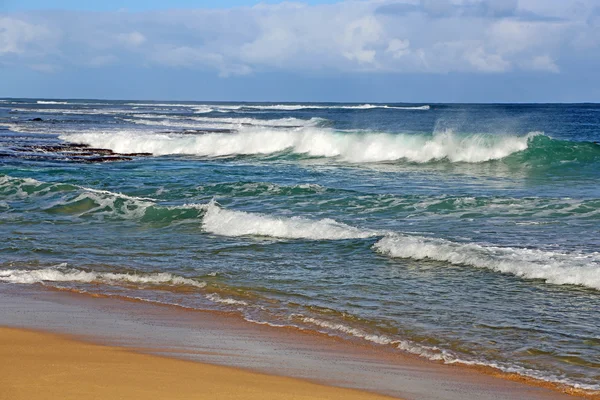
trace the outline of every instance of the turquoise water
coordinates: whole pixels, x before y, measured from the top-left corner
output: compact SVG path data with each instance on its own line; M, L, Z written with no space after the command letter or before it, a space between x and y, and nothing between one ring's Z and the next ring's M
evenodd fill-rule
M596 391L600 380L600 145L600 105L252 104L0 99L0 283L15 285L39 285L123 296L202 309L233 310L252 322L309 329L450 363L478 364Z

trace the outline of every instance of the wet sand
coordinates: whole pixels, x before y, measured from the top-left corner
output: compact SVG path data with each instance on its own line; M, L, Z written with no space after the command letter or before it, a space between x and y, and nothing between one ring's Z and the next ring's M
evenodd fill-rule
M62 352L54 352L55 346L29 346L23 343L11 350L12 346L4 346L0 358L5 359L5 351L10 351L15 362L3 362L0 370L3 388L7 388L7 374L2 370L24 360L20 388L32 379L34 369L41 372L57 369L41 366L59 363L65 372L54 374L67 381L70 375L80 373L87 368L74 367L90 361L84 356L90 348L122 357L130 369L116 375L124 379L120 384L127 385L126 377L140 375L139 388L146 391L143 379L160 382L156 375L156 368L164 372L167 367L158 367L160 363L176 363L183 376L202 386L203 369L226 380L213 379L213 383L232 396L219 398L251 398L239 390L255 390L254 381L263 382L267 390L258 397L299 398L360 398L325 390L323 385L357 389L363 392L351 392L353 396L372 396L368 391L405 399L568 399L573 397L548 387L528 384L524 379L513 381L465 367L443 365L400 353L394 354L370 345L363 345L313 333L254 324L242 320L238 315L185 310L181 308L107 298L96 298L88 296L20 286L0 285L0 325L40 330L68 335L76 340L50 335L54 340L61 341L65 349L72 345L83 350L68 356L73 358L56 359L51 355L62 356ZM243 374L227 389L225 370ZM40 344L48 334L23 333L23 340L38 340ZM114 365L105 354L105 364L94 367L112 373ZM12 340L19 344L19 334L13 332L10 341L0 334L0 341L5 345ZM177 376L167 374L168 387L178 386ZM284 377L298 378L275 384L266 383L272 378L277 382ZM196 398L204 392L180 392L184 399L187 393L195 393ZM0 398L20 398L13 395L6 397L0 389ZM153 398L166 398L154 391ZM32 349L47 352L37 356ZM118 386L125 390L137 390L133 387ZM99 343L108 347L95 346L88 343ZM318 387L325 391L311 393ZM282 395L283 388L292 392ZM51 382L55 375L48 375ZM93 383L91 379L81 382ZM125 347L127 351L115 347Z

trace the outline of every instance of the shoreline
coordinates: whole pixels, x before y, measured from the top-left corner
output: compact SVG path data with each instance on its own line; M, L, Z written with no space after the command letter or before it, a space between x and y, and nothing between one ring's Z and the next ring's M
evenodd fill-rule
M509 398L553 399L574 398L570 395L588 398L599 398L594 394L587 394L581 391L566 391L557 385L496 371L491 368L436 363L408 354L397 354L365 344L357 345L341 339L317 332L307 332L292 328L284 329L252 324L233 314L207 311L190 311L175 306L161 305L58 291L16 287L0 287L0 298L6 306L0 312L4 325L67 335L88 342L127 348L136 352L192 361L204 364L227 366L270 375L296 378L319 384L349 388L407 399Z
M203 397L202 393L208 394L210 398L229 399L243 398L248 399L314 399L385 400L391 397L355 390L322 385L296 379L252 372L230 367L218 366L140 353L126 348L86 343L61 335L30 330L0 327L0 357L3 361L0 366L1 398L20 399L37 399L42 392L45 399L74 399L79 398L110 399L114 398L143 399L154 398L187 399Z
M412 353L396 348L392 349L386 346L381 346L359 340L352 340L317 330L309 330L291 325L276 326L266 322L252 321L245 318L240 312L190 308L175 304L163 303L116 295L94 293L72 289L53 287L46 287L50 290L70 294L99 298L114 299L121 301L136 303L149 304L154 306L179 309L189 312L211 313L226 318L235 318L251 324L265 325L273 329L283 329L295 334L322 337L352 346L356 346L370 349L375 348L387 352L385 356L398 357L404 361L413 359L451 368L456 368L469 370L505 380L516 382L547 389L579 398L600 400L600 393L577 388L560 383L548 381L517 373L506 372L498 368L486 365L461 363L463 362L449 363L428 359Z

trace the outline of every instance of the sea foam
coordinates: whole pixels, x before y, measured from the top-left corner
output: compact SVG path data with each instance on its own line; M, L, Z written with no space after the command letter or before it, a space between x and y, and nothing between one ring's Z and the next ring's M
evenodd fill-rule
M308 156L333 158L342 161L359 163L404 160L421 163L439 160L474 163L500 159L514 153L527 149L529 140L539 133L533 133L524 136L506 135L461 135L448 131L436 133L432 135L359 132L341 132L326 128L307 127L285 130L277 130L266 128L243 128L234 133L208 133L200 135L181 135L133 132L95 132L64 134L59 137L63 140L112 150L118 153L151 153L155 155L179 154L212 157L270 154L284 152Z
M125 283L134 284L161 285L166 284L191 286L201 288L206 286L206 283L164 272L160 273L137 273L135 274L87 271L71 268L67 268L65 263L59 266L34 270L16 269L0 270L0 281L11 283L25 284L29 284L49 282L69 282L92 283L119 284Z
M457 265L466 265L493 270L498 272L511 274L528 279L539 279L551 284L564 285L578 285L594 289L600 290L600 253L582 254L571 254L532 249L505 247L488 246L472 243L457 243L441 239L393 234L388 234L377 242L373 247L377 252L391 257L421 260L432 260L446 262Z

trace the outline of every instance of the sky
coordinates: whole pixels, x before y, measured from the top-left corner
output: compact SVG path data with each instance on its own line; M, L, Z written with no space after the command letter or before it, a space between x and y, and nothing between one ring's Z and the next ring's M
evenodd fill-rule
M600 102L600 0L318 0L289 2L237 0L104 1L60 0L0 0L0 97L79 98L242 101L313 101L429 103L438 102Z

